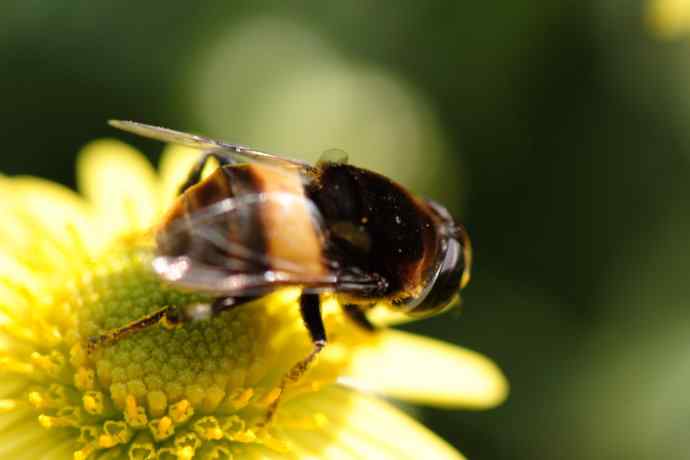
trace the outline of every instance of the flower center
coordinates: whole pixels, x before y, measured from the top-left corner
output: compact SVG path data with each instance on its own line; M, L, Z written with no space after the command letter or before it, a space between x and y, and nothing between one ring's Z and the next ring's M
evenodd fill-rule
M154 459L229 458L246 443L261 444L275 450L287 450L272 426L263 427L267 407L280 396L279 383L286 371L309 351L310 343L295 304L299 289L284 290L206 320L188 322L172 330L156 325L134 333L114 343L101 346L89 354L84 346L88 338L121 326L167 306L180 306L209 302L210 298L174 289L159 280L150 268L151 250L130 241L118 245L102 256L84 263L83 269L46 299L48 306L40 342L30 354L30 364L15 362L33 380L27 400L39 414L39 423L46 429L72 430L79 443L74 458L81 460L126 454L133 459ZM305 391L316 391L321 384L334 381L347 358L337 344L324 357L316 370L286 390L283 400ZM327 326L336 332L340 320L326 304L325 314ZM278 411L276 424L280 425L283 414ZM321 423L318 414L313 414L313 423Z

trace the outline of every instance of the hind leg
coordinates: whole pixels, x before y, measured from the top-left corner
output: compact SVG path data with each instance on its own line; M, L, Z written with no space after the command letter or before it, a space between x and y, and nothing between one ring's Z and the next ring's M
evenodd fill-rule
M216 299L212 304L196 304L183 307L169 306L164 307L118 328L107 331L98 336L89 337L87 347L89 353L93 353L99 348L109 346L129 336L158 324L168 329L172 329L187 321L206 320L224 311L232 309L256 299L253 297L227 297Z

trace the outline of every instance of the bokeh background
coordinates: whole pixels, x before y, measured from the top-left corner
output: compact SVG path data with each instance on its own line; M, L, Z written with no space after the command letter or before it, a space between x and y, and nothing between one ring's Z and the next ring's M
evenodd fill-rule
M690 450L690 105L690 0L543 0L504 2L376 1L307 2L208 0L194 2L156 0L137 4L118 1L0 1L0 172L45 176L73 186L75 153L90 139L113 135L139 146L155 162L163 146L111 130L104 121L113 117L151 122L313 160L324 150L336 147L349 151L351 162L389 174L416 191L447 204L469 229L476 252L475 277L465 293L462 311L404 326L484 352L501 365L512 383L511 397L502 407L486 412L452 412L422 408L416 414L472 459L633 459L688 458Z

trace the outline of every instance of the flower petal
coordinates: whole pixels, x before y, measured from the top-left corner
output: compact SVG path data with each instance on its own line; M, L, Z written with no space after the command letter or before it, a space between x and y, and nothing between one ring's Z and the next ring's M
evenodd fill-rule
M26 228L27 237L35 239L39 237L46 238L53 242L58 242L69 245L74 243L74 238L78 236L81 242L86 244L90 248L94 248L96 237L93 226L92 217L84 200L72 190L53 182L33 177L16 177L8 181L14 194L13 198L18 216L30 219L30 223L24 220Z
M380 332L380 338L371 346L362 348L356 352L344 382L397 398L417 403L446 407L461 407L479 409L493 407L504 401L508 393L508 383L501 371L487 358L479 354L444 342L394 330L388 330Z
M16 459L20 460L25 459L38 458L44 449L52 447L55 443L51 439L48 431L40 427L36 422L35 415L27 411L22 411L14 414L7 414L3 415L1 436L0 437L0 457ZM33 449L39 448L38 451L32 450Z
M160 167L160 172L162 180L162 197L164 209L171 205L179 190L180 185L184 182L193 166L200 157L201 153L200 150L177 145L169 145L165 149L161 158Z
M461 460L463 457L447 443L419 423L386 402L373 397L364 395L340 386L334 385L290 403L295 407L299 404L299 411L311 415L318 414L325 422L314 430L285 430L292 442L297 458L304 459L352 460L357 459L402 460L408 459Z
M372 309L367 312L367 317L374 325L382 327L387 327L404 324L415 320L414 316L398 311L393 310L388 306L383 303L374 306Z
M78 163L78 186L95 207L105 231L108 235L113 236L137 230L145 230L152 225L159 214L158 183L155 171L145 158L134 149L123 143L112 140L100 140L88 144L81 152Z

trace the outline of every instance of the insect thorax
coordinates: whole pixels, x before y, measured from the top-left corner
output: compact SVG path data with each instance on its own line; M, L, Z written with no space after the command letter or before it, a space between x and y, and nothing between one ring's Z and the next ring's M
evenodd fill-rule
M336 261L343 270L360 270L366 273L375 273L385 278L388 288L382 297L393 302L403 303L414 300L430 279L439 240L435 223L425 207L426 203L412 195L399 185L381 175L346 164L326 163L322 167L317 178L308 187L307 194L321 211L329 237L325 250L328 258ZM361 303L372 302L365 295Z

